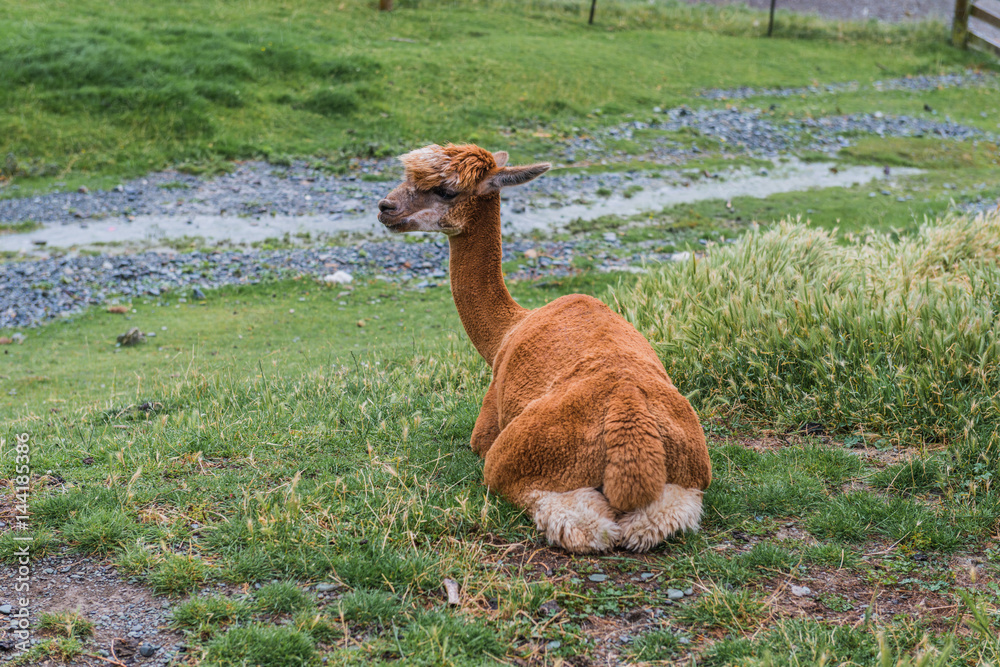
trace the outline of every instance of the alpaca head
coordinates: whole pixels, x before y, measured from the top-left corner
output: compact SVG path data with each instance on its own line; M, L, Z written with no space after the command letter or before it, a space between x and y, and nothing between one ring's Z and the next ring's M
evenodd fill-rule
M379 203L379 220L392 232L442 232L448 235L456 235L468 231L469 215L477 198L498 192L502 187L523 184L539 176L550 168L548 162L518 167L507 167L508 153L501 151L493 153L474 145L452 145L441 146L434 144L415 150L400 157L405 169L405 180Z

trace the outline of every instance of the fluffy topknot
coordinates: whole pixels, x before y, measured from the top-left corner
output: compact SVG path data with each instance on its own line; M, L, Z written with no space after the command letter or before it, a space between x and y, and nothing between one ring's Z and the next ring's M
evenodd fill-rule
M491 152L472 144L457 145L451 144L444 146L433 144L404 154L399 158L404 166L407 179L412 181L420 189L430 189L444 185L462 190L470 190L474 188L493 171L499 167Z

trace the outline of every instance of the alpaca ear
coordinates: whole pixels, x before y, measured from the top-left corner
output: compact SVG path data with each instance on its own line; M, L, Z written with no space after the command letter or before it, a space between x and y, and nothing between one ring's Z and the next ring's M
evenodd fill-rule
M540 163L532 165L511 167L506 167L497 172L488 179L484 185L490 190L498 190L505 187L521 185L530 181L536 178L547 171L551 168L551 164L547 163Z
M499 151L491 153L495 160L498 168L502 168L505 167L509 159L509 154L505 151Z

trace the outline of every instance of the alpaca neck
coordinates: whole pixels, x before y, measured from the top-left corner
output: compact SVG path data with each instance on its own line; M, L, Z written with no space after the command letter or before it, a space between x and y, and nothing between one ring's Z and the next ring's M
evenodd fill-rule
M499 193L477 196L471 203L471 208L465 228L469 231L450 237L450 275L452 294L463 325L474 346L484 359L492 365L504 335L529 312L514 301L506 288L503 277Z

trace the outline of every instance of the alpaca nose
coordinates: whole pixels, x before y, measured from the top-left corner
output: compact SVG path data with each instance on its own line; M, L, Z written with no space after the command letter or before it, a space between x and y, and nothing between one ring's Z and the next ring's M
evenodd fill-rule
M397 205L393 202L387 199L382 199L378 205L380 212L389 212L397 210Z

